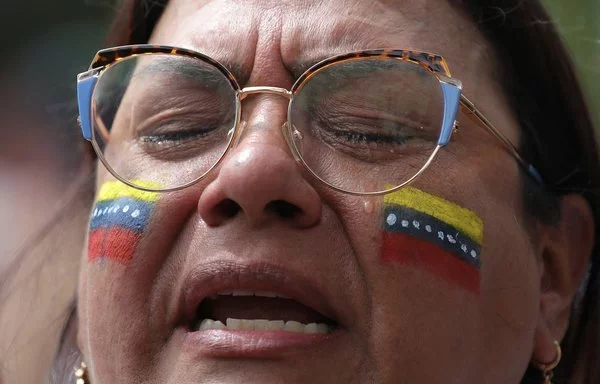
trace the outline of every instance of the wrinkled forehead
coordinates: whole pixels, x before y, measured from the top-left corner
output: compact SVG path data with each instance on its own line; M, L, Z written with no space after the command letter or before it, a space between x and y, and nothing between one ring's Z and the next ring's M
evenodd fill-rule
M151 40L152 43L180 46L200 51L220 61L229 68L243 85L249 82L258 68L267 71L283 68L296 78L311 65L322 59L338 54L373 48L396 48L420 50L443 55L448 61L454 75L464 81L470 82L468 78L471 73L477 73L480 77L486 69L486 44L475 25L457 6L443 0L399 0L395 1L339 0L322 1L312 0L221 0L205 1L171 0Z

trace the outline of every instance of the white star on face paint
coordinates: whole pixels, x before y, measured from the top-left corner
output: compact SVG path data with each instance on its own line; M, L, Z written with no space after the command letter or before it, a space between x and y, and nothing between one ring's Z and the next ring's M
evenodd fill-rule
M391 226L395 224L397 220L396 214L390 213L387 218L386 220L387 224Z

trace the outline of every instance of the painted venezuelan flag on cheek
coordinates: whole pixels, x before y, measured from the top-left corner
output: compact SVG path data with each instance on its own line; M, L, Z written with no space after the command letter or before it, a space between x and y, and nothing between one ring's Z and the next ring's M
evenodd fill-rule
M405 187L384 197L383 236L381 254L384 261L395 262L424 269L473 293L480 293L481 246L483 241L483 222L476 213L446 200L411 187Z
M96 205L91 217L88 248L88 260L92 261L106 259L118 262L122 264L129 264L148 221L154 205L158 198L158 193L141 191L118 181L112 181L103 184L98 194ZM157 187L146 183L148 187Z

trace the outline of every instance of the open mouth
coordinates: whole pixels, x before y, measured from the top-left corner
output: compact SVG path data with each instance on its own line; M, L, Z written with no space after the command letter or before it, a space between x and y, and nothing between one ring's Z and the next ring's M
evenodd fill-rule
M239 290L217 292L203 299L197 307L194 317L188 326L191 331L220 330L269 331L278 331L309 334L329 334L339 327L336 321L314 309L292 298L272 292Z

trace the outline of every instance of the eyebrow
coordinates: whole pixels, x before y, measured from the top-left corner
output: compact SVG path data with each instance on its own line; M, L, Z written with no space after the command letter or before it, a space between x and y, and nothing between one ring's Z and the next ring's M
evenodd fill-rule
M323 54L299 57L287 61L282 63L284 67L293 77L295 81L305 72L314 65L326 59L340 54L340 51L335 53ZM246 85L250 77L252 69L247 66L242 65L231 56L208 56L219 63L231 73L242 88ZM203 71L197 67L195 67L181 63L175 66L170 65L168 60L163 62L162 60L147 65L140 69L138 74L142 74L155 72L162 73L167 72L174 69L183 74L193 77L201 72L205 75L211 72ZM210 66L210 63L205 63ZM212 78L215 80L218 78Z
M369 49L381 49L381 47L389 47L395 45L383 40L373 40L366 48L361 44L352 44L342 47L338 47L329 51L325 50L325 52L317 52L313 54L305 54L287 61L283 63L287 70L297 79L310 68L321 61L334 57L354 52L356 52L372 47L374 47Z
M292 74L295 81L305 72L310 68L316 64L328 58L335 56L337 54L330 54L326 55L322 54L317 56L309 57L295 59L288 63L283 63L285 68Z
M210 57L218 62L228 70L233 76L241 87L244 87L249 80L251 73L251 68L247 68L239 63L235 61L230 58L224 57L220 57L216 58L212 56L208 56Z
M134 75L141 76L148 74L165 73L176 72L195 79L200 74L204 80L220 81L227 77L216 69L213 71L207 70L208 67L215 68L211 63L205 62L206 67L191 64L191 62L182 61L178 62L175 58L170 58L166 56L167 60L161 60L149 63L140 68L137 68L133 73ZM237 81L241 84L243 80L249 78L249 71L244 69L238 64L232 62L217 60L233 74ZM200 60L198 59L188 58L191 60Z

